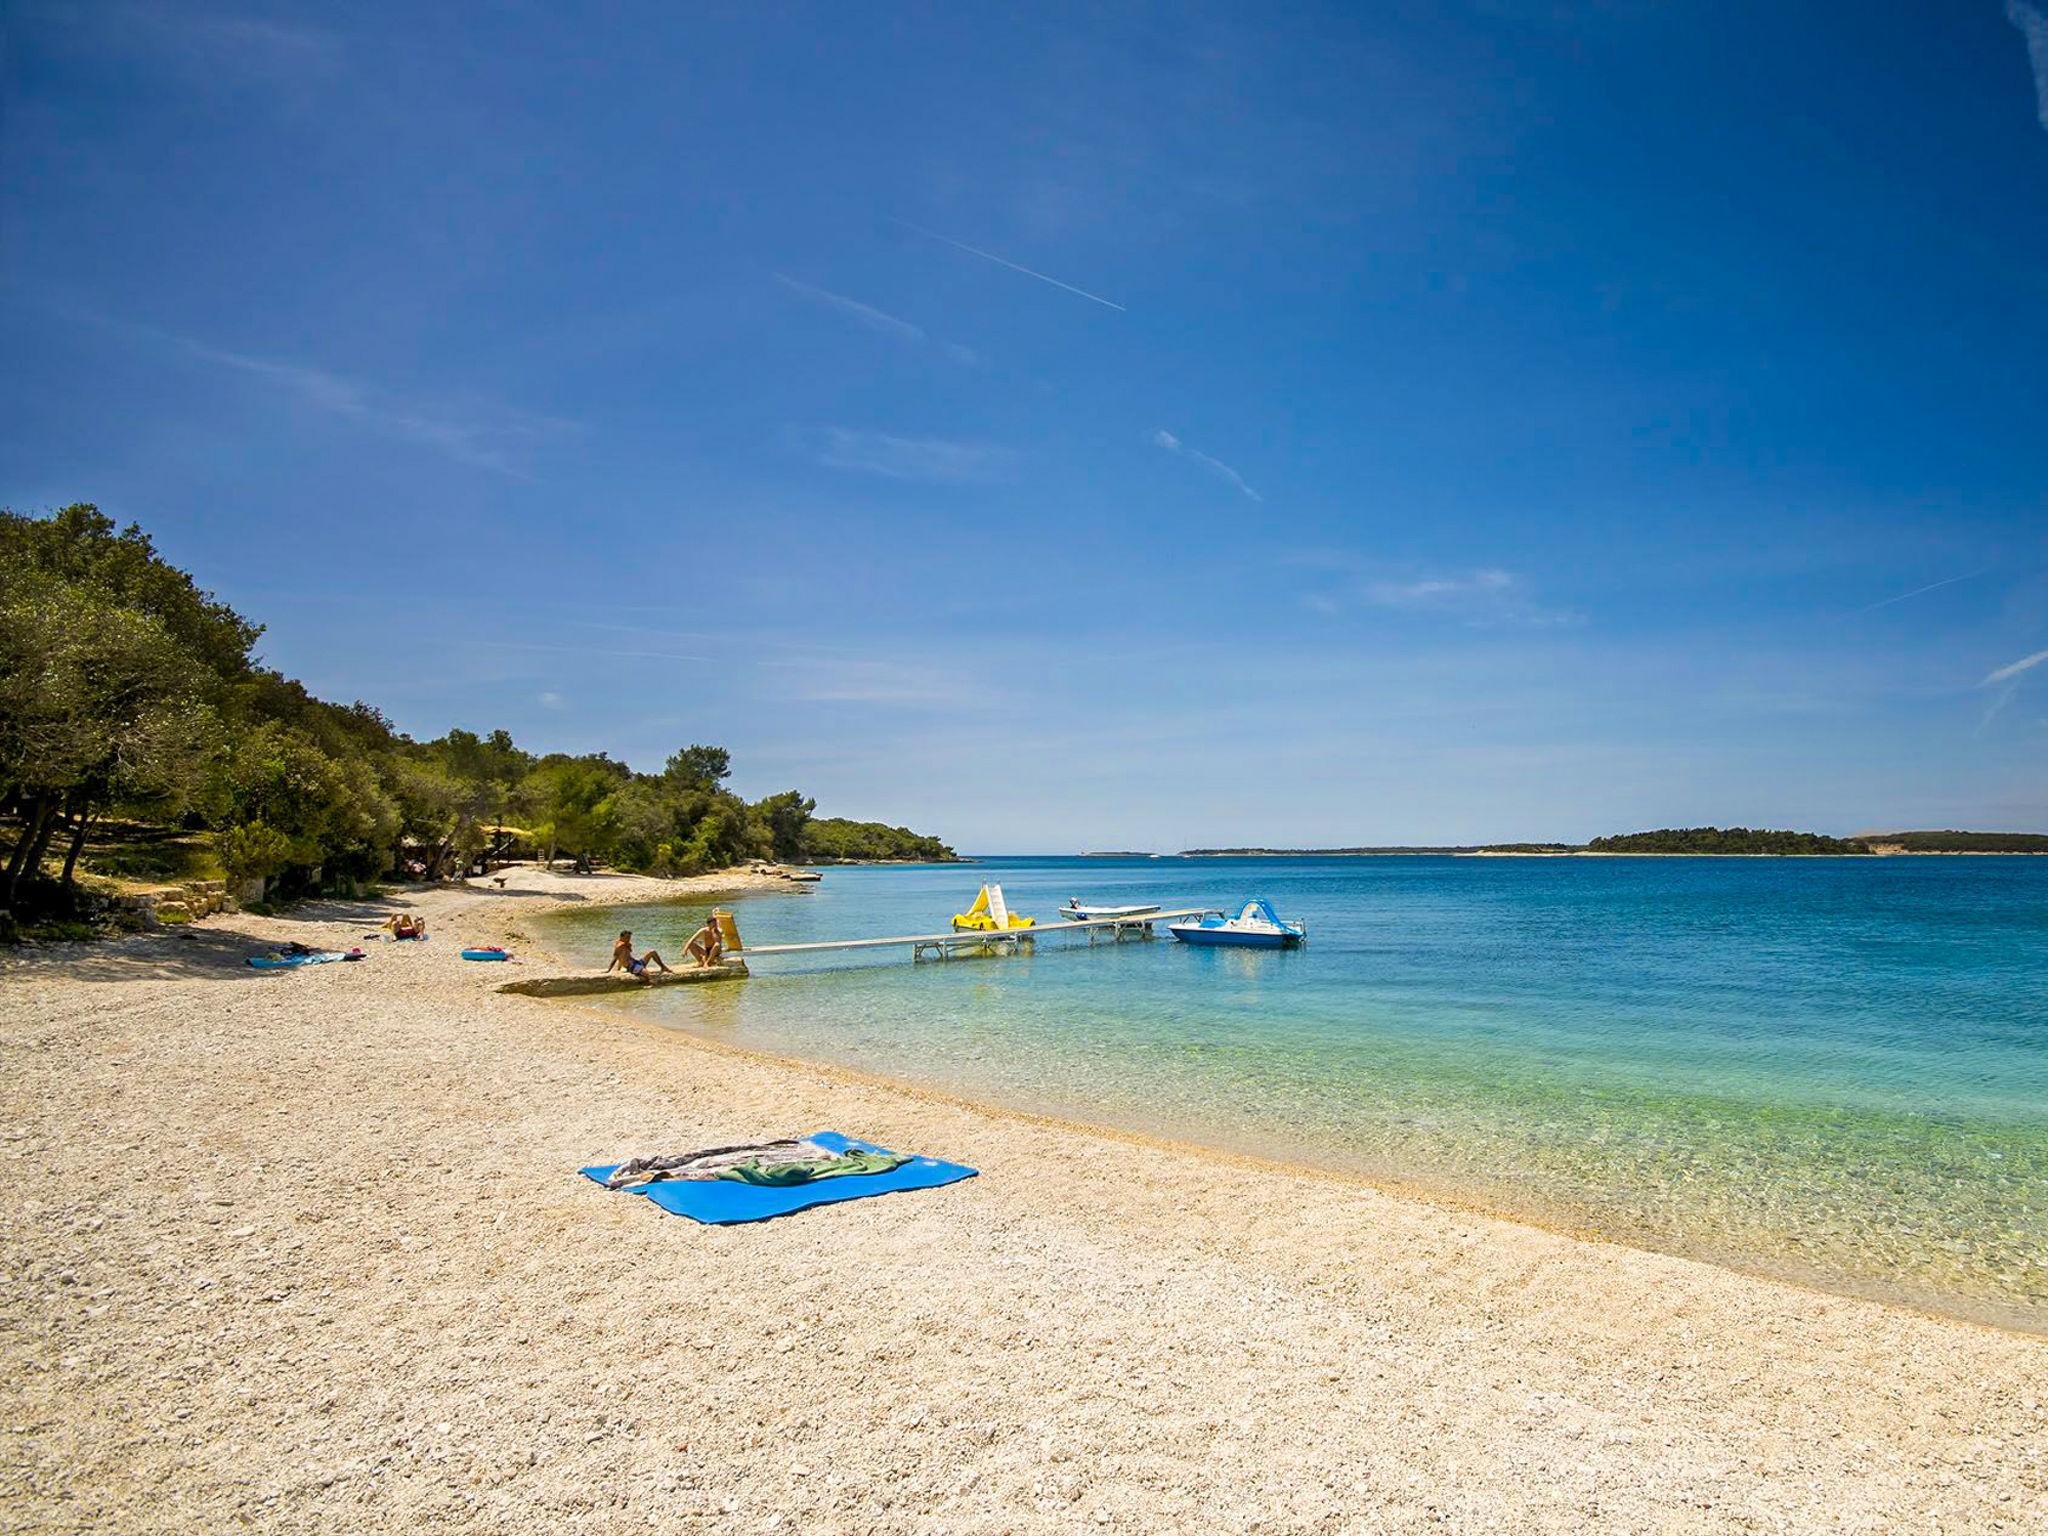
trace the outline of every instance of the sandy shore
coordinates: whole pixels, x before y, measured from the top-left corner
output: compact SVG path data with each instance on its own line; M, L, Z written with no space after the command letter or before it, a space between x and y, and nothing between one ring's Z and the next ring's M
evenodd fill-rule
M353 941L384 909L327 907L289 920L225 917L180 933L0 961L1 1529L42 1531L1144 1532L2048 1530L2048 1341L1909 1313L1459 1212L1348 1183L1079 1132L725 1052L622 1016L493 992L509 968L461 963L459 942L521 942L521 916L555 900L645 900L676 885L522 875L507 894L446 890L417 896L436 941L375 947L367 963L258 974L239 962L260 943ZM754 1227L705 1229L577 1178L576 1167L632 1153L828 1127L977 1165L983 1176L945 1190L855 1203Z

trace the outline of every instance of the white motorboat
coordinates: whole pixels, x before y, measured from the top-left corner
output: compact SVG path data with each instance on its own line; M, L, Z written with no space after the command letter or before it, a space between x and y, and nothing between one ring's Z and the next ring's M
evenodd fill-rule
M1065 906L1059 909L1060 915L1069 921L1079 921L1136 918L1160 912L1160 904L1114 905L1102 905L1088 904L1075 897Z

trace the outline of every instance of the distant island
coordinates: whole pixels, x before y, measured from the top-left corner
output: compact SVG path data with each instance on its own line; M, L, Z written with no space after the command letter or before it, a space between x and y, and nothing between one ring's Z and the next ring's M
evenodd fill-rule
M1941 830L1935 831L1875 832L1858 834L1855 840L1865 843L1876 853L1943 853L2048 854L2048 834Z
M1652 854L1810 856L1870 855L1871 849L1866 843L1809 832L1759 829L1698 827L1682 829L1666 829L1594 838L1585 847L1584 852L1599 854Z
M1804 831L1710 827L1672 828L1597 837L1586 843L1515 842L1474 845L1400 845L1286 849L1262 847L1184 849L1184 857L1346 857L1430 855L1623 856L1858 856L1904 854L2048 854L2048 834L1946 830L1867 833L1845 838Z
M1085 852L1079 856L1086 858L1149 858L1157 856L1150 851L1130 850L1097 850Z
M1357 857L1372 856L1467 855L1486 853L1565 854L1581 851L1578 846L1559 843L1502 843L1479 845L1402 845L1288 849L1260 847L1206 848L1182 850L1183 857Z

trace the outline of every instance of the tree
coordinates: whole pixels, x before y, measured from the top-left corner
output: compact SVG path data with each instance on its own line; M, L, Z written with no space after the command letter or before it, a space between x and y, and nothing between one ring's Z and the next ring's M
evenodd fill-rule
M34 875L53 836L60 828L70 833L63 878L69 884L91 820L118 803L173 813L189 803L217 737L206 695L211 678L181 647L158 617L111 601L106 595L43 569L16 567L0 601L0 793L22 806L23 827L6 865L5 902L12 907L24 880Z
M692 744L673 753L666 763L663 776L673 787L684 790L714 790L730 776L730 753L723 747Z
M583 757L557 755L542 759L520 787L519 798L537 820L535 831L547 830L546 857L552 863L558 846L575 855L579 868L586 868L594 861L604 859L613 851L619 831L617 794L631 778L631 770L601 754Z
M292 840L258 820L221 830L214 835L215 855L230 879L238 883L253 880L263 881L267 892L267 881L286 867L292 856Z
M271 720L243 731L224 761L214 790L216 838L259 823L286 840L288 852L283 864L266 874L293 874L300 883L313 884L313 873L329 865L352 879L373 873L396 832L401 815L365 759L336 760L296 728Z
M816 802L802 795L800 791L790 790L761 800L753 809L765 822L775 858L785 861L798 861L804 856L806 830Z

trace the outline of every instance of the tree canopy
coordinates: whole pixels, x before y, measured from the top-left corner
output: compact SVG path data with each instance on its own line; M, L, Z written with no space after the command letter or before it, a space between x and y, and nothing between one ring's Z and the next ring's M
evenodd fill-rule
M658 773L642 773L603 754L532 754L503 731L452 729L436 740L413 741L370 705L328 703L251 658L260 630L163 559L139 527L120 528L88 503L40 517L0 510L0 808L16 819L0 906L12 910L60 838L67 847L60 883L68 884L89 826L106 816L211 829L216 858L228 873L286 893L352 887L389 872L441 875L518 832L543 854L664 874L698 873L755 858L951 858L939 840L876 824L814 819L815 801L794 789L749 804L727 786L733 766L726 748L696 742L677 748Z
M1665 829L1595 838L1586 845L1588 851L1610 853L1711 854L1734 855L1860 855L1872 852L1867 843L1810 832L1760 829L1701 827L1684 829Z

